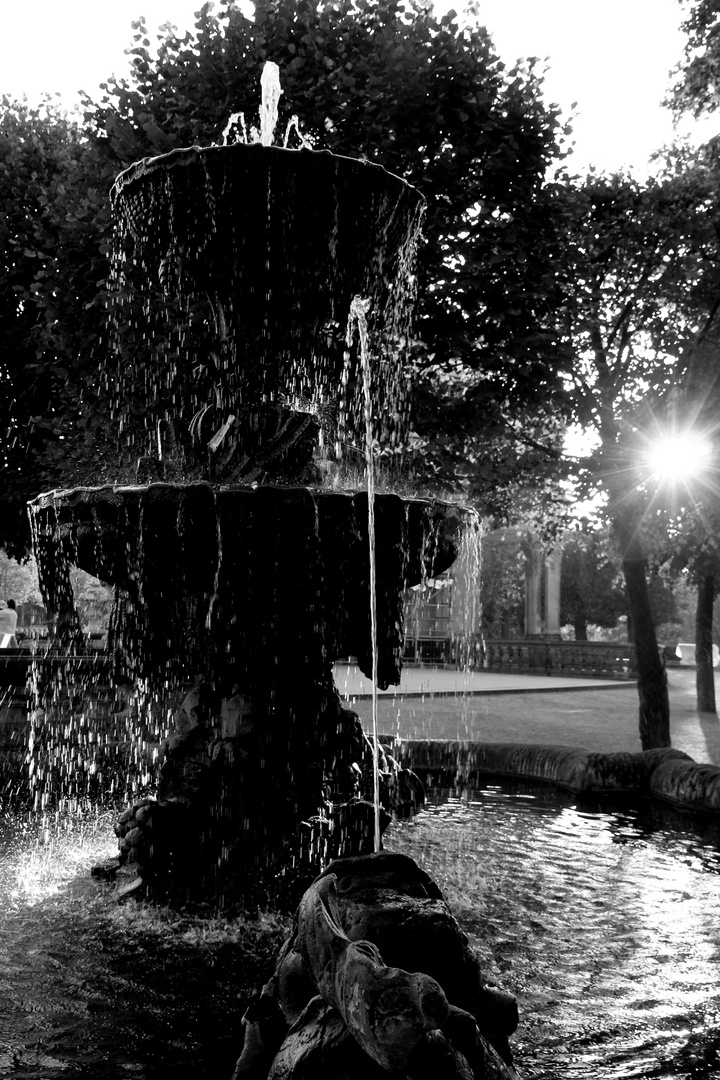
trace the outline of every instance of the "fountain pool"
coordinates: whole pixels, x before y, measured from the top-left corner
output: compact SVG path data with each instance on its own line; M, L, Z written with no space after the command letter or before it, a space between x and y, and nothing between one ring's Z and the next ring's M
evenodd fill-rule
M385 847L411 854L437 881L489 973L518 997L522 1024L512 1043L522 1080L629 1080L633 1077L708 1080L720 1071L720 837L711 833L701 838L681 826L634 811L585 812L556 792L491 785L460 798L443 792L412 820L391 825ZM242 1015L247 1001L266 976L287 926L280 918L228 919L201 913L191 916L149 905L117 906L105 886L88 879L88 866L114 849L111 811L30 825L19 817L5 820L0 838L0 908L7 912L0 938L1 1039L0 1074L54 1080L71 1076L95 1080L197 1078L230 1075L239 1050Z

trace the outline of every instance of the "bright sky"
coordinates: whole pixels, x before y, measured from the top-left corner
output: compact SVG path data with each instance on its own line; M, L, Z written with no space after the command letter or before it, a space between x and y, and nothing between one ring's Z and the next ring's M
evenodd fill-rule
M605 171L630 165L643 174L649 154L672 138L671 118L660 103L670 83L668 72L682 57L683 38L678 28L683 14L677 0L540 0L481 0L481 13L502 59L509 63L519 56L548 57L547 98L560 104L566 112L577 101L575 162L580 170L592 162ZM43 91L58 92L69 106L82 88L94 96L100 83L113 73L123 75L128 66L124 51L131 43L130 21L144 13L151 30L170 20L182 31L191 27L202 0L34 0L28 8L18 0L0 0L0 92L36 100ZM687 132L700 138L713 134L720 121ZM447 10L450 0L436 0L437 9ZM459 9L465 0L456 0Z

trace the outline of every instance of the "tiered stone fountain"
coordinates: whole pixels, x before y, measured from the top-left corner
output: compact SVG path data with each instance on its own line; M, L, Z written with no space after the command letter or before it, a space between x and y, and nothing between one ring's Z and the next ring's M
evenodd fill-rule
M456 1076L506 1076L506 1066L478 1034L481 1029L505 1053L515 1005L483 987L476 963L434 885L415 867L373 852L375 808L366 800L373 747L333 686L332 662L350 655L383 687L400 680L404 590L452 564L463 524L463 512L440 501L374 494L377 636L371 640L369 493L333 490L319 483L343 444L358 441L363 428L361 359L346 327L353 297L368 310L369 375L377 395L369 433L376 449L393 449L403 404L401 361L412 299L411 272L423 201L417 191L376 165L303 149L244 144L181 150L134 165L119 177L111 194L119 221L116 285L121 302L133 276L140 277L141 303L122 316L138 340L145 319L148 356L131 358L121 339L115 381L119 398L131 397L137 381L149 388L146 428L159 448L141 447L138 483L52 492L30 506L40 575L50 608L72 612L69 567L74 564L115 586L110 645L117 680L134 686L136 702L177 701L156 795L128 808L118 825L122 855L150 894L248 904L296 897L333 856L342 856L340 886L331 872L308 893L276 977L251 1018L238 1076L298 1076L303 1043L327 1059L327 1018L337 1018L332 1076L420 1075L430 1059ZM361 909L395 913L383 923L403 966L431 971L402 952L401 941L436 938L434 973L416 976L384 965ZM313 1015L292 1028L307 1005Z

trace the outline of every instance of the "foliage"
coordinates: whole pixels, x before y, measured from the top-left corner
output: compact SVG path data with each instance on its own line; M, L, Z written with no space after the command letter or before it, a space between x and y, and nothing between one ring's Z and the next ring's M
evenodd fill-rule
M78 568L73 568L71 572L71 579L73 594L83 629L89 632L106 632L108 628L113 597L112 587L101 582L96 578Z
M39 601L40 593L35 564L32 560L26 563L20 563L6 554L7 553L0 548L0 598L6 600L12 598L19 604L31 601Z
M653 621L656 628L664 624L670 623L677 617L677 608L673 584L663 573L655 570L648 574L648 592Z
M500 385L497 381L489 382L486 371L473 371L455 358L441 362L436 359L415 366L413 383L414 419L411 447L413 465L426 486L441 492L460 488L463 496L496 521L533 521L540 532L551 534L566 526L569 507L568 493L558 481L566 471L561 459L565 424L560 411L542 397L532 402L494 400L479 387Z
M481 544L480 600L482 633L491 640L523 636L524 628L525 579L524 531L518 528L508 527L491 529L483 534Z
M689 111L698 116L705 112L715 112L720 102L720 2L716 0L693 0L687 5L689 9L681 28L687 37L685 48L685 63L679 66L679 77L672 94L672 102L677 112Z
M672 380L675 368L711 309L711 283L717 281L718 259L716 235L717 209L713 171L699 166L682 174L641 184L631 178L590 176L579 186L569 185L558 191L568 241L560 268L564 298L561 314L567 367L564 371L575 421L595 429L605 449L617 442L621 428L631 426L637 406L651 393L660 393Z
M26 499L42 490L77 477L86 447L93 442L98 418L89 405L97 400L96 351L104 332L110 224L106 181L93 148L83 138L77 123L51 107L35 108L3 98L0 114L0 202L4 209L0 224L0 337L2 341L0 414L3 509L0 539L10 550L23 550L27 542Z
M569 535L562 545L560 616L562 625L573 625L576 640L587 640L588 623L608 629L616 625L620 616L627 614L627 600L621 584L621 570L618 555L607 530L603 533L576 533Z

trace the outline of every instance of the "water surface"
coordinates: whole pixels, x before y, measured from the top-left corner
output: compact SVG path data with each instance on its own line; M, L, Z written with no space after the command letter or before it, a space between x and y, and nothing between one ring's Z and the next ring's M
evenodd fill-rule
M512 1041L523 1080L624 1080L637 1077L703 1080L720 1076L720 861L717 844L682 827L672 829L632 812L592 813L547 802L548 797L493 787L462 797L442 795L412 822L393 824L385 846L411 854L436 878L481 956L488 975L518 995L522 1026ZM0 1075L56 1080L79 1077L88 1080L204 1080L229 1078L241 1045L241 1018L250 996L266 977L286 925L279 919L228 920L208 912L185 915L132 902L119 907L107 889L89 877L89 866L115 853L112 810L39 820L7 816L0 830Z
M489 977L518 995L522 1027L512 1041L524 1080L654 1077L720 1077L720 856L716 843L699 839L694 830L670 828L636 812L592 813L554 803L558 795L513 793L490 786L465 798L442 798L411 822L395 825L389 847L409 853L442 884L448 900L480 954Z

